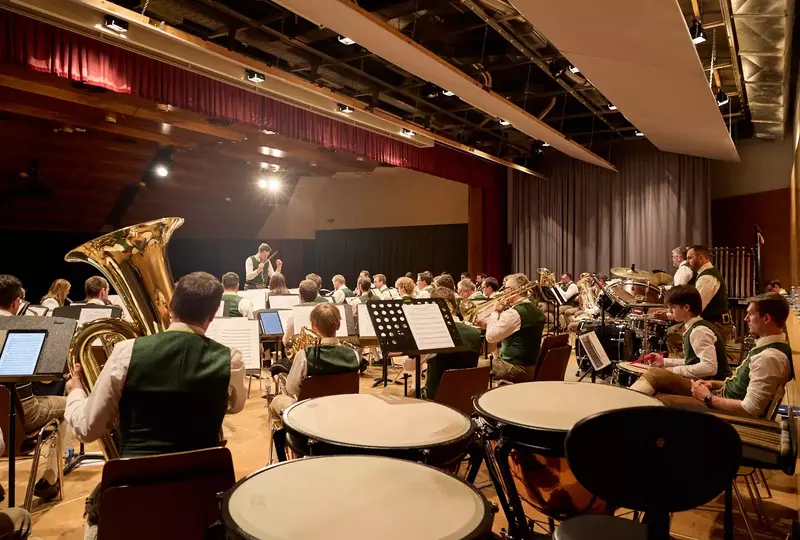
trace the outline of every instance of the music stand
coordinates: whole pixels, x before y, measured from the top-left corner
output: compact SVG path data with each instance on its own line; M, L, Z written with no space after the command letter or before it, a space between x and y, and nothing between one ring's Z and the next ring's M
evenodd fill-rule
M421 393L421 354L427 354L457 352L465 349L448 304L441 298L427 298L422 299L384 300L367 302L367 309L381 349L382 357L382 377L376 380L374 387L382 382L385 388L388 383L388 366L390 353L404 354L415 358L417 374L416 381L416 397L419 398Z
M16 414L17 391L15 385L39 381L53 381L62 379L66 366L70 344L77 325L76 321L67 319L48 317L1 317L0 322L0 364L4 364L3 356L8 353L5 349L10 335L44 333L44 337L33 368L30 373L22 374L7 373L0 376L0 383L9 390L9 413L8 454L9 474L8 507L15 507Z
M563 291L557 286L546 286L540 288L547 304L548 304L548 312L550 312L550 307L555 306L555 312L553 315L553 331L557 334L560 330L560 326L559 322L560 316L558 307L566 304L567 302L563 295Z
M596 382L596 373L612 365L612 363L599 340L597 333L594 331L577 337L590 360L590 369L579 380L580 383L590 371L592 374L592 383Z
M83 310L107 310L110 317L120 319L122 316L122 308L118 306L112 305L81 304L81 305L62 306L54 309L52 312L53 317L60 317L80 321Z

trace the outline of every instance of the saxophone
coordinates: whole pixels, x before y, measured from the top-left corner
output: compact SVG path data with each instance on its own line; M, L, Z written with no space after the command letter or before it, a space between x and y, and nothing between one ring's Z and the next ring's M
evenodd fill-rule
M111 318L99 319L80 326L77 330L70 345L68 362L71 371L78 362L82 368L81 384L87 393L91 392L103 367L97 360L91 350L91 346L95 339L100 339L108 355L116 342L165 331L170 323L169 303L173 293L173 281L166 253L166 247L174 231L183 224L183 218L165 218L135 225L105 235L90 241L69 252L65 257L66 262L86 262L99 270L122 298L132 318L133 323ZM119 458L119 450L113 431L99 440L99 444L106 460Z

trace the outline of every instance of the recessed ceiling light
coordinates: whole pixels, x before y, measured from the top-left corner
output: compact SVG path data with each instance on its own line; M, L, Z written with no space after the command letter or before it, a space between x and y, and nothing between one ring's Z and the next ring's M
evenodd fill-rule
M638 130L636 130L635 135L637 137L644 137L644 133Z
M255 71L250 69L246 69L246 76L248 81L255 83L261 83L265 81L265 77L264 74Z
M616 106L612 104L608 104L608 109L612 111L616 111L618 109L617 106Z
M401 132L401 135L408 138L415 136L415 133L409 129L403 128Z
M542 143L542 147L549 147L551 146L550 143L544 142Z
M169 169L164 165L157 165L154 169L155 174L158 176L163 178L168 176L169 174Z
M285 156L285 152L281 150L264 146L259 147L259 152L265 155L269 155L274 157L281 158Z
M574 66L570 66L569 70L571 73L576 74L580 72L579 68L578 68Z
M355 41L349 37L339 36L338 39L339 42L345 45L351 45L355 44Z
M337 107L338 112L339 112L343 114L350 114L354 112L354 109L353 109L346 105L340 104L338 104Z
M280 190L281 184L280 180L276 177L272 177L267 179L266 186L267 190L274 193Z
M268 183L266 178L260 178L257 183L258 187L261 189L267 189Z
M231 198L229 197L225 197L224 201L225 200L227 202L231 202Z
M502 120L499 120L500 125L505 126L510 126L511 124L512 123L506 120L500 119Z
M443 90L442 93L444 96L451 97L455 95L455 93L451 91L447 90Z
M269 130L262 130L262 133L266 135L272 135L276 134L276 132Z

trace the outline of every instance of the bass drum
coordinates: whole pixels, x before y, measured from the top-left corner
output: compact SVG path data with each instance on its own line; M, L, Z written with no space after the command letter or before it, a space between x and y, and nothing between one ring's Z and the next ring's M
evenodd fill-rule
M646 281L626 280L612 284L607 287L610 293L627 304L632 305L643 303L656 304L664 304L664 297L661 289Z

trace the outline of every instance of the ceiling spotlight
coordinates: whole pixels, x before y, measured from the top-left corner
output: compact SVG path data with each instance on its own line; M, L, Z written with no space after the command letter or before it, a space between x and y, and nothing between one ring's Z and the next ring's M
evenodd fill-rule
M268 185L268 182L266 178L260 178L257 183L258 187L261 189L267 189Z
M104 26L116 32L120 33L124 33L128 31L129 25L127 21L111 15L104 15Z
M570 72L574 74L576 74L580 72L579 68L578 68L574 66L570 66L569 69Z
M549 66L549 70L551 74L555 79L563 75L566 71L568 65L566 63L563 59L559 58L550 62Z
M355 44L355 41L349 37L339 36L338 39L339 42L347 46Z
M447 90L443 90L442 93L444 96L451 97L455 95L455 93L451 91Z
M549 147L551 146L550 143L544 142L542 143L542 147Z
M608 104L608 109L612 111L616 111L617 110L617 106L612 104Z
M266 187L269 192L275 193L279 191L281 187L281 183L279 179L275 177L272 177L266 180Z
M512 123L506 120L500 119L499 122L501 126L510 126L511 124Z
M338 112L342 113L343 114L350 114L354 112L354 109L353 109L346 105L340 104L337 105Z
M718 106L722 106L730 102L729 96L720 88L717 94L716 95L716 101L718 105Z
M250 69L246 69L246 76L248 81L255 83L261 83L265 81L265 75Z
M698 45L706 41L706 36L701 23L700 20L695 18L690 24L690 34L693 44Z
M638 137L644 137L644 133L638 130L635 131L635 136Z
M154 169L154 173L158 176L162 178L167 177L169 174L169 170L167 166L159 164Z
M403 128L401 132L401 135L408 138L415 136L415 133L409 129Z

